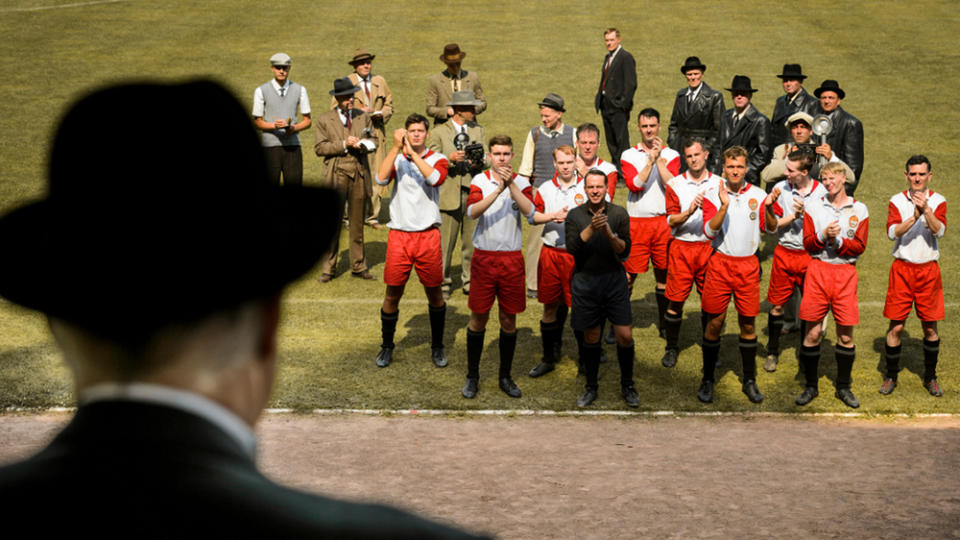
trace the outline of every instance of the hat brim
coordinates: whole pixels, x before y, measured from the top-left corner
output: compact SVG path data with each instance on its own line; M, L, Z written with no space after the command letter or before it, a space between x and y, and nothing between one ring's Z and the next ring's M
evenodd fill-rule
M738 92L757 93L758 91L757 89L749 88L728 88L724 89L730 92Z
M449 57L442 54L440 55L439 59L446 64L457 63L461 62L466 55L466 52L461 51L457 57Z
M131 329L159 328L167 324L193 321L215 312L278 293L283 287L308 272L329 249L332 236L339 233L342 203L338 193L324 188L265 186L258 197L224 195L223 206L237 205L229 211L189 204L172 205L161 211L156 203L126 201L128 207L102 212L48 199L23 206L0 219L0 243L5 249L5 262L0 267L0 294L13 302L107 336L121 336Z
M352 89L345 89L340 91L334 90L329 91L329 94L333 96L352 95L361 90L360 86L353 86Z
M347 63L353 67L365 61L371 61L371 62L375 59L375 55L362 56L364 57L355 58Z
M845 93L842 89L838 88L817 88L814 92L815 97L820 98L823 92L828 91L835 92L841 100L845 98Z
M775 76L784 80L790 79L791 80L805 80L808 76L800 74L780 74Z
M692 66L688 65L685 65L680 68L681 73L686 74L687 71L696 69L705 72L707 68L706 67L705 65L701 64L699 65Z
M554 103L543 102L539 102L538 105L540 107L547 107L561 112L565 112L565 108L561 107Z
M471 102L466 102L456 103L451 101L446 104L447 107L480 107L482 104L482 102L478 100Z

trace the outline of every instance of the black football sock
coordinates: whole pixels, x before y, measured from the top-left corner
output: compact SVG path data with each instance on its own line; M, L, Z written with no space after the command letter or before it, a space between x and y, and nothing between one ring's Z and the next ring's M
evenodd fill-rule
M443 337L445 324L446 304L445 302L442 306L438 307L429 306L429 316L431 331L431 335L432 341L431 346L434 348L443 347Z
M543 353L543 362L552 364L560 360L556 358L554 352L554 344L561 329L558 326L558 321L548 323L541 321L540 324Z
M719 353L721 343L719 339L715 340L708 340L707 338L703 338L702 344L703 366L703 380L714 381L714 373L715 367Z
M806 386L816 388L818 388L818 369L820 357L820 344L813 346L801 346L799 358L800 363L803 367L806 381Z
M671 350L679 350L678 344L682 318L682 312L675 315L668 312L664 315L665 329L666 349Z
M846 347L839 345L835 345L835 357L837 364L837 373L836 386L839 390L843 388L850 389L852 382L852 369L855 358L855 347Z
M935 340L923 340L924 366L924 372L923 381L926 383L936 378L936 368L938 360L939 348L940 341L939 338Z
M475 379L479 379L479 367L484 343L485 331L474 331L468 328L467 331L467 378Z
M655 295L658 311L658 331L664 331L665 327L665 318L668 302L665 296L665 289L655 288Z
M510 333L506 332L501 329L499 337L499 347L500 357L499 378L511 377L512 366L517 340L517 335L516 331Z
M634 384L633 377L635 349L633 342L626 346L617 345L617 356L620 370L621 382L621 387L629 386Z
M772 313L768 313L768 326L769 338L767 348L767 354L770 355L778 356L780 351L780 339L784 323L784 315L775 315Z
M899 363L902 349L902 345L892 346L885 344L886 374L887 377L896 381L898 377L898 372L900 371L900 367Z
M398 319L398 311L390 314L386 313L381 308L382 347L384 348L393 349L395 346L394 341L394 337Z
M584 355L583 360L586 378L586 387L594 390L598 389L598 381L601 346L599 342L595 343L584 343L583 348Z
M756 363L757 341L756 337L749 339L739 337L739 350L741 359L741 363L744 381L756 379Z

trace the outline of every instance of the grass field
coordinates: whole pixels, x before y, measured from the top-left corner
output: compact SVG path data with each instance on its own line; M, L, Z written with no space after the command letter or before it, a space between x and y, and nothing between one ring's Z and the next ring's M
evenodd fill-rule
M443 66L437 58L446 42L458 41L467 54L463 67L480 72L490 108L478 118L489 134L506 133L518 140L538 121L536 102L551 90L567 98L567 123L600 122L592 107L603 50L602 29L612 25L621 28L624 47L636 57L639 77L634 109L653 105L668 120L675 91L685 83L677 68L687 55L697 55L709 66L704 80L714 88L725 88L735 74L749 75L759 90L753 103L768 116L781 89L776 75L784 63L802 63L811 92L823 78L838 79L848 95L842 106L862 120L865 127L865 168L858 195L872 212L870 242L860 264L861 323L855 333L858 350L853 387L867 413L960 412L960 368L955 360L959 287L950 277L960 267L955 233L948 232L941 244L947 314L942 333L940 379L947 393L937 400L923 392L919 323L909 320L899 389L889 397L877 395L885 322L881 314L892 245L885 233L886 199L905 186L901 170L908 155L924 152L934 164L933 187L952 201L960 200L960 190L951 179L960 159L951 147L960 137L960 114L955 104L958 21L954 2L805 2L802 20L779 2L685 2L647 3L541 2L524 7L508 2L455 3L367 2L365 11L332 3L289 1L266 7L260 2L9 0L0 5L0 60L5 78L0 94L0 209L5 210L43 193L50 136L64 107L82 91L108 82L143 77L170 79L211 76L225 83L247 104L255 87L270 78L267 57L280 50L293 56L292 79L307 86L316 115L326 108L333 79L347 74L353 49L362 45L377 55L373 69L389 81L397 110L393 128L410 112L422 112L426 79ZM479 397L469 403L458 395L465 371L466 298L457 292L449 303L446 340L452 366L438 371L429 361L427 311L415 281L402 304L395 365L379 371L372 363L379 345L378 307L383 283L358 283L346 277L319 286L316 271L289 288L281 336L281 371L273 405L284 407L571 409L583 384L569 358L552 375L534 381L523 374L539 361L539 306L532 302L519 318L520 336L514 372L525 397L511 401L495 388L496 324L489 325ZM722 350L725 365L715 404L706 408L695 400L700 357L695 318L685 320L680 363L671 371L658 365L663 343L655 336L652 276L640 276L634 295L639 390L644 410L791 411L801 383L796 378L795 335L786 340L780 371L760 374L758 383L767 398L761 406L750 405L739 390L734 317L728 323ZM69 381L41 317L0 301L0 407L40 407L72 404ZM147 102L124 117L103 119L116 125L117 137L134 137L155 122L183 123L185 144L199 144L212 135L201 118L156 118ZM598 409L620 408L616 367L603 365ZM367 230L368 259L375 274L382 275L386 233ZM823 380L821 396L804 411L847 411L832 395L832 382ZM322 162L305 152L306 181L319 184ZM832 334L823 349L825 379L833 378ZM62 279L71 279L71 267L84 261L63 261ZM302 140L309 150L314 136L306 133Z

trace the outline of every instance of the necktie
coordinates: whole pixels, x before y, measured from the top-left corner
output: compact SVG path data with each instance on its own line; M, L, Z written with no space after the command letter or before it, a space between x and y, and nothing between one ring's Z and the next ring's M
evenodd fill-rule
M371 96L369 88L368 80L364 78L364 90L366 94L368 103L371 97Z
M605 65L601 83L601 88L600 86L601 94L605 89L605 85L607 78L608 71L610 66L610 62L612 53L608 53L608 54L605 60Z
M285 96L286 87L281 87L280 90L280 96L283 97Z
M345 125L348 132L349 132L352 126L352 124L350 110L345 111Z

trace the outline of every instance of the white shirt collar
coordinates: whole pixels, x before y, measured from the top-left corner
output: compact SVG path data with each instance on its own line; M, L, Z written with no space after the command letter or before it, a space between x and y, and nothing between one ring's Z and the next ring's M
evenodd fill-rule
M257 440L253 430L234 413L215 401L195 393L163 385L148 383L134 383L124 384L111 382L96 385L85 389L80 395L78 401L81 406L101 401L112 401L116 400L149 403L181 410L202 418L217 426L237 442L251 458L255 460Z
M273 87L277 92L279 95L281 87L282 88L289 88L290 84L290 81L291 80L287 79L282 87L277 83L276 79L272 79L271 82L273 86Z

